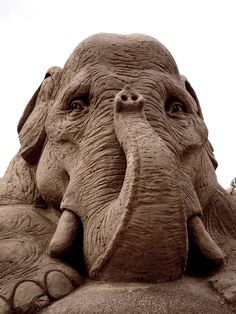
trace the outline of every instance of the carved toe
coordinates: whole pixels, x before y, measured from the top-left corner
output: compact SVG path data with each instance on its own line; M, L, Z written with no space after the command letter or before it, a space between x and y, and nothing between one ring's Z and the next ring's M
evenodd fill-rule
M26 281L19 284L15 291L13 299L13 303L15 308L16 313L23 313L32 314L41 309L45 307L49 304L49 299L47 295L45 294L43 290L39 285L32 281Z
M46 284L50 297L55 300L59 299L68 294L74 290L74 288L71 282L62 272L58 271L52 271L48 273L46 277Z
M3 314L11 314L13 313L10 307L4 299L0 297L0 313Z

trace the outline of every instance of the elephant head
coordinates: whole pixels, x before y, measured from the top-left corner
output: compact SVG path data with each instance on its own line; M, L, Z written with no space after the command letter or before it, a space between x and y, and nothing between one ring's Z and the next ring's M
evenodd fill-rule
M186 78L180 75L174 59L166 48L154 38L142 35L123 36L108 34L98 34L83 41L74 51L62 69L52 68L47 74L42 84L28 105L18 126L21 147L20 154L35 174L34 182L37 189L47 204L60 210L62 214L50 247L51 254L60 258L72 245L79 228L79 219L83 227L83 256L89 276L93 278L115 280L167 281L180 278L185 271L191 244L212 264L218 265L223 262L224 254L218 245L220 244L210 220L215 219L217 226L222 225L221 230L227 230L225 218L218 222L219 213L230 207L224 192L217 183L215 172L216 163L211 145L208 140L208 134L196 94Z

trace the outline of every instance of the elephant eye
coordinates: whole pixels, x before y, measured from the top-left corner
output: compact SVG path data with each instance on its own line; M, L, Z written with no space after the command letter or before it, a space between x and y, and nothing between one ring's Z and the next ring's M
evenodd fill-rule
M170 114L176 114L186 112L185 107L186 106L179 101L177 100L170 100L169 102L168 100L165 106L165 111Z
M181 103L176 103L172 105L171 109L171 113L182 112L184 111L183 106Z
M85 98L84 100L81 96L81 98L75 99L73 100L69 103L68 108L71 112L76 110L79 111L86 111L87 113L88 107L88 103Z

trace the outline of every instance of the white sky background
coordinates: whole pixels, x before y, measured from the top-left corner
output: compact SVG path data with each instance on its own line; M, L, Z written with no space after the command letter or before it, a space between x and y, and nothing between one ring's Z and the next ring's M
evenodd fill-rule
M182 74L188 77L198 96L209 131L209 137L214 147L219 166L217 172L219 182L225 187L229 186L231 179L236 176L235 157L236 83L236 0L221 0L195 0L148 0L144 1L136 0L68 0L64 1L56 0L0 0L0 177L4 174L7 166L19 147L16 128L19 119L27 103L40 84L48 68L55 65L62 67L76 45L88 36L98 32L111 32L123 34L136 33L142 33L150 35L161 41L170 51L174 57Z

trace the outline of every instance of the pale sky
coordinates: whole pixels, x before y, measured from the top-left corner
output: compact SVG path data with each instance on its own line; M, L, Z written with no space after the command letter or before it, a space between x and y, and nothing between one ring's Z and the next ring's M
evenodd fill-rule
M62 67L72 51L78 43L90 35L100 32L108 32L124 34L135 33L142 33L153 36L159 40L170 50L178 65L180 72L186 76L197 93L209 132L209 137L214 147L219 166L217 172L218 180L222 186L228 187L231 181L236 175L235 161L236 157L235 136L236 100L236 0L193 0L148 0L144 1L136 0L76 0L0 0L0 102L0 177L4 174L7 166L19 147L16 129L18 121L27 103L40 84L48 68L55 65Z

